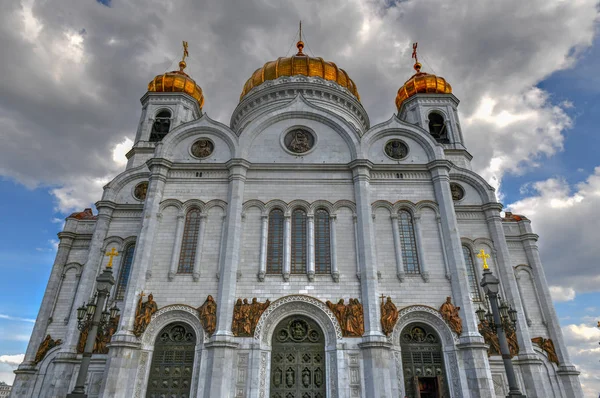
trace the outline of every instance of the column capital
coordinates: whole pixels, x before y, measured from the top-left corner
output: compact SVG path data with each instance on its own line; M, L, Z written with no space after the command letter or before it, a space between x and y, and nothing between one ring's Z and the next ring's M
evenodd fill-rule
M487 211L494 211L494 210L498 212L502 211L503 207L504 207L501 203L497 202L490 202L482 205L482 210Z
M438 159L431 162L426 165L427 169L431 171L441 171L447 173L451 170L452 166L452 163L448 160L442 159Z
M97 202L96 201L95 205L98 211L98 216L102 215L103 214L108 213L112 214L112 213L116 208L117 204L115 202L106 200L101 200Z

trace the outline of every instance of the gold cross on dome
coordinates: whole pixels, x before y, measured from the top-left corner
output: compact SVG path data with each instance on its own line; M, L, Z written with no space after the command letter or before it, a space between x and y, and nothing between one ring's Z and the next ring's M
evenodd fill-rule
M107 268L112 268L113 262L113 257L117 256L120 254L115 250L114 246L111 251L106 253L106 257L107 255L109 257L109 261L107 265Z
M489 269L488 262L487 264L487 259L490 258L490 255L486 253L485 253L484 249L481 249L479 253L478 255L477 253L477 257L483 260L483 269L485 270Z

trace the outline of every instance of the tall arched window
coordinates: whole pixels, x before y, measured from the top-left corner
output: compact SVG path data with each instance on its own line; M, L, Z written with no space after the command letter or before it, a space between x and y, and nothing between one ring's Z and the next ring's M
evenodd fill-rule
M292 215L291 236L291 274L299 274L306 273L306 261L307 257L306 253L307 245L307 222L306 211L299 209L293 211Z
M162 140L170 130L171 114L168 110L163 110L156 115L152 128L150 139L151 142L158 142Z
M115 300L122 300L124 297L129 277L134 256L135 244L127 246L124 252L122 263L120 267L118 281L116 290L115 295Z
M266 272L270 274L282 273L283 269L283 260L284 216L283 211L279 209L274 209L269 213L268 226L267 264Z
M315 256L315 273L320 274L326 274L331 272L330 234L330 217L328 212L324 209L320 209L315 212L315 227L314 225L315 232L314 236Z
M481 298L478 281L477 279L477 275L471 251L469 247L463 245L462 247L467 274L468 278L471 297L473 301L480 302Z
M419 261L417 251L415 234L412 215L407 210L400 210L398 219L399 225L400 242L401 246L403 263L404 263L405 272L411 274L416 274L420 273Z
M437 140L441 142L448 142L448 136L445 122L444 117L440 114L436 112L432 112L428 115L429 123L429 130L431 135Z
M186 216L182 242L178 268L177 273L184 274L191 274L193 271L197 248L197 244L200 221L200 209L194 208L189 210Z

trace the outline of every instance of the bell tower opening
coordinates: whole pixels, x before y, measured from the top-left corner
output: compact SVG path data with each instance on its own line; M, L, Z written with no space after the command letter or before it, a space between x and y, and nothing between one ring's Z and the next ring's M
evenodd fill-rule
M270 393L271 398L303 397L320 398L326 398L325 343L323 331L313 320L302 316L290 316L281 321L277 326L272 338Z
M443 143L449 143L448 135L447 131L446 124L444 117L440 114L436 112L431 112L428 117L429 121L429 132L438 142Z
M166 136L170 129L171 119L171 111L163 110L156 115L154 122L152 126L152 130L150 136L150 142L158 142L162 140Z

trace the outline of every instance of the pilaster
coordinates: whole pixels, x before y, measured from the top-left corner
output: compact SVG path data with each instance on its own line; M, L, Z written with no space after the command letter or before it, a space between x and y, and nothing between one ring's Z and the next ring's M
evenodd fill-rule
M194 281L198 281L200 277L200 269L202 257L203 249L202 251L203 246L205 230L207 215L202 213L199 218L199 228L197 240L196 245L196 252L194 260L193 270L192 275Z
M266 272L266 267L268 230L268 215L261 215L261 242L259 262L259 271L257 275L259 281L263 282L265 278Z
M168 275L168 280L171 281L173 280L177 271L182 242L183 237L184 221L185 217L182 213L177 216L177 220L175 236L175 241L171 257L171 261L170 268Z
M337 261L337 235L336 231L337 217L336 214L330 215L330 228L331 246L330 244L331 252L331 271L334 282L339 282L339 271Z
M478 391L478 398L490 398L495 397L490 368L487 356L487 347L482 336L478 332L476 316L470 296L468 278L464 260L456 216L450 188L449 171L452 163L445 160L437 160L428 164L433 182L435 197L440 209L440 220L446 252L450 269L452 294L454 303L461 308L461 315L463 329L461 334L459 347L470 391Z
M307 274L309 281L313 281L315 276L315 256L314 233L314 215L310 214L307 217L307 258L308 262L307 266Z

